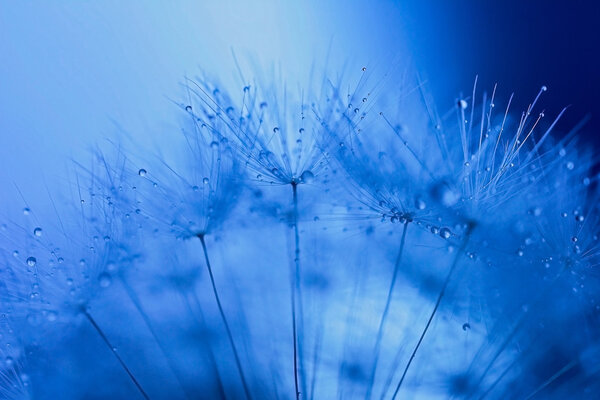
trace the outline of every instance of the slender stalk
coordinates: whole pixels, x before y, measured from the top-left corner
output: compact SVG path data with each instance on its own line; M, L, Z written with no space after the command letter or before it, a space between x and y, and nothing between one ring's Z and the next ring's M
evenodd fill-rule
M453 262L450 268L439 294L434 308L429 317L426 325L423 330L417 343L405 368L392 398L394 400L396 397L400 389L413 360L425 336L436 313L442 300L449 283L456 268L459 260L465 249L469 240L473 227L472 223L468 225L463 242L460 248L457 252Z
M208 356L210 365L214 372L217 384L218 398L224 400L226 399L223 381L219 372L216 360L213 351L206 341L202 340L201 344L204 348L205 352ZM179 293L188 311L192 317L198 321L201 327L206 327L205 319L204 318L201 307L196 295L192 292L192 297L198 310L198 316L194 311L188 295L180 288Z
M200 240L203 250L206 264L209 274L213 291L221 317L225 327L229 341L233 351L236 364L242 383L242 384L246 397L250 400L252 399L243 371L240 360L233 338L230 327L221 304L214 278L209 258L205 241L204 234L198 234L197 236Z
M122 367L134 384L144 399L149 400L149 397L143 389L133 374L120 356L103 331L96 322L83 306L81 311L86 317L91 324L107 346L118 361Z
M377 367L380 353L381 342L383 338L384 327L387 319L395 286L403 254L408 224L410 222L405 222L403 228L399 250L395 261L393 274L388 291L386 302L380 321L374 348L374 359L372 365L371 374L370 374L368 387L365 399L369 400L371 397L374 384Z
M301 392L298 389L298 380L302 389L302 393L306 393L304 374L303 349L303 340L302 336L303 330L303 306L301 286L300 251L300 241L298 223L298 206L297 183L293 181L291 184L292 188L293 206L293 215L292 222L294 229L295 248L294 259L295 268L294 273L294 286L292 290L293 294L292 299L293 314L294 360L294 372L296 391L296 400L300 399ZM296 314L295 305L296 298L298 302L298 309ZM298 316L298 324L296 322L296 316ZM297 330L297 325L301 328Z
M159 340L157 333L154 328L149 317L143 308L139 299L131 286L127 282L124 276L121 273L119 276L128 296L137 310L158 346L161 352L165 358L181 389L184 393L186 398L190 398L185 388L178 372L173 362L161 340Z
M572 361L567 364L544 382L536 389L529 395L524 400L529 400L535 396L567 372L577 365L577 361Z

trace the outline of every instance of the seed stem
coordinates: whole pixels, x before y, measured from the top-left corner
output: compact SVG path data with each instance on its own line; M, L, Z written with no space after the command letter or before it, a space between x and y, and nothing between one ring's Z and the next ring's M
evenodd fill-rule
M250 400L252 399L243 371L238 353L236 348L231 330L223 309L221 303L216 286L206 246L204 234L198 234L197 236L200 240L202 246L206 264L209 274L214 295L216 300L220 315L225 327L229 341L233 351L236 364L242 383L242 384L246 397Z
M403 228L399 250L395 262L393 274L388 291L386 302L380 321L374 348L374 358L367 391L365 398L367 400L371 398L378 363L380 352L381 342L383 338L384 327L387 319L396 282L403 254L408 224L410 222L405 222Z
M464 237L462 244L456 254L437 299L434 307L416 345L404 370L401 378L391 399L395 400L413 360L425 336L436 313L442 300L449 283L456 268L459 260L465 249L469 240L473 228L473 224L469 224Z
M303 332L303 305L301 287L300 250L300 240L298 224L298 205L297 182L293 181L291 184L292 188L293 210L292 222L294 229L295 248L294 257L294 273L292 293L293 340L294 342L294 374L296 395L296 399L300 400L300 393L299 386L303 387L301 392L306 393L304 376L303 349L302 330ZM296 313L296 299L298 303L298 308ZM298 316L298 321L295 320Z
M91 324L115 357L141 394L145 398L143 399L149 400L149 397L143 389L135 377L126 364L120 356L103 331L99 326L94 319L84 307L82 307L81 311L86 317Z
M158 346L161 352L165 358L180 387L184 393L186 398L190 398L185 388L178 372L162 341L158 339L158 335L153 325L150 320L150 318L143 308L140 300L134 290L128 283L122 273L119 276L128 296L137 310Z

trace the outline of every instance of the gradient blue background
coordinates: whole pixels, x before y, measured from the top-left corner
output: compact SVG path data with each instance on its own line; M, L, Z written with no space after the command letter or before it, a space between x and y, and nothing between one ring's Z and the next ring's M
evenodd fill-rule
M136 2L109 1L95 2L2 2L0 6L0 126L0 183L4 189L17 182L27 198L34 202L36 193L58 168L68 166L67 156L78 158L96 142L126 130L135 140L149 138L160 131L160 124L176 117L167 97L177 98L182 77L202 70L226 80L235 74L231 49L242 59L252 59L259 66L281 65L291 83L307 71L312 62L330 55L332 69L343 66L382 65L396 57L414 65L425 76L439 108L449 107L460 92L470 93L475 74L479 74L480 87L490 89L496 81L500 83L499 93L506 98L515 90L517 107L525 107L543 83L550 88L542 104L552 116L564 106L572 105L557 130L567 131L588 114L592 116L583 135L588 143L599 143L595 101L600 90L599 33L595 24L600 18L600 5L592 0L550 5L543 1L520 1L484 2L459 0L450 2L392 1L371 2L357 1L301 2L269 1L253 2ZM14 196L3 194L3 203L8 206Z

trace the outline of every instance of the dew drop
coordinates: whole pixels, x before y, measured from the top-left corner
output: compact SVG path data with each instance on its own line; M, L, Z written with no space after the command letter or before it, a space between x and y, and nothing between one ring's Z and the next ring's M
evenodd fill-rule
M457 105L459 109L465 110L467 108L468 104L465 100L461 99L462 100L458 100Z
M112 281L111 275L103 271L98 277L98 282L100 286L101 287L105 288L111 285Z
M584 221L584 216L582 215L577 215L575 218L575 219L577 222L581 222Z
M426 208L426 204L424 200L420 198L416 198L415 201L415 207L419 210L423 210Z
M143 177L146 176L147 172L145 169L139 169L138 174L138 175Z
M274 127L276 128L273 128L273 132L275 133L279 132L279 128L278 127Z
M205 177L203 179L203 184L205 184L205 185L209 183L209 178Z
M189 105L188 104L185 108L185 109L187 112L191 112L192 111L192 107Z
M441 228L439 234L442 238L447 239L449 239L451 236L451 231L447 228L443 227L445 228Z
M35 257L28 257L26 260L27 265L31 267L34 267L36 265L37 261Z
M471 328L469 323L464 323L462 326L463 331L471 330L469 329Z
M362 71L365 72L366 71L366 67L362 67Z
M42 229L38 227L36 227L33 232L36 237L41 237L42 235Z
M14 361L12 357L8 356L7 356L5 360L5 363L7 367L11 367L13 365Z
M430 233L436 234L436 235L440 233L440 229L438 227L434 226L432 226L430 230L432 232Z
M566 163L566 168L569 170L573 170L575 165L574 164L574 163L570 161Z
M314 180L314 175L310 170L306 170L301 174L300 178L303 183L307 183L309 184L313 182Z
M25 215L29 215L31 211L30 209L26 207L26 208L23 209L23 214Z
M219 143L216 141L212 141L210 144L211 148L216 149L219 147Z

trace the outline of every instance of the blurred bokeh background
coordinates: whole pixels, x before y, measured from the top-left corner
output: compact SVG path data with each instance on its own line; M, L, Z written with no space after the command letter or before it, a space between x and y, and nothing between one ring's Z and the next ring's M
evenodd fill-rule
M291 85L315 63L323 63L328 56L330 70L387 64L393 60L414 65L424 77L439 109L449 107L460 92L469 94L477 74L480 88L490 90L497 81L502 98L516 92L515 110L525 107L543 84L550 88L541 105L553 116L564 106L571 106L556 130L564 133L589 116L581 135L589 145L600 145L595 99L600 91L600 37L596 23L600 18L600 3L591 0L548 4L542 0L526 1L481 2L460 0L451 2L391 1L312 1L299 3L283 1L239 2L230 0L215 2L180 1L174 2L4 2L0 7L0 159L0 183L4 189L18 181L26 197L31 198L56 167L70 163L66 157L77 157L96 142L124 131L136 138L150 138L174 113L169 98L177 98L183 77L203 72L224 79L236 76L233 52L241 59L252 60L255 66L280 66Z

